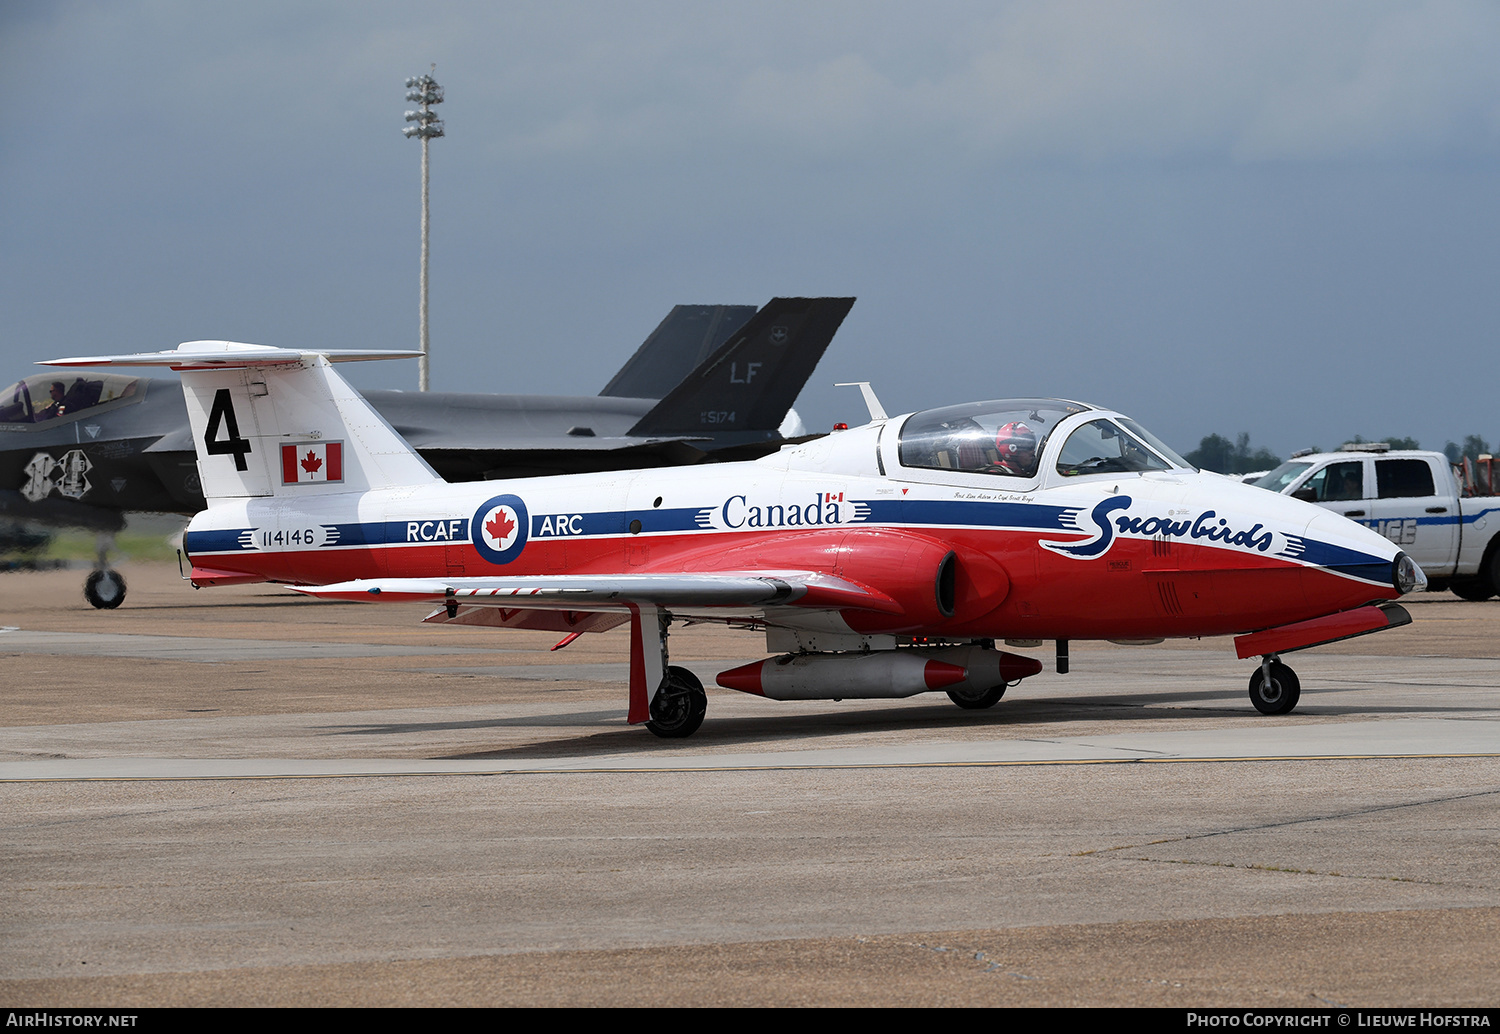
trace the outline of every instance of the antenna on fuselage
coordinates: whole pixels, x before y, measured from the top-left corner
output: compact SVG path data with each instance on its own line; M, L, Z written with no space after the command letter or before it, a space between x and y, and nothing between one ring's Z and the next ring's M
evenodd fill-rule
M871 422L888 420L888 415L876 396L869 382L845 382L834 384L840 387L858 387L861 391L870 416Z

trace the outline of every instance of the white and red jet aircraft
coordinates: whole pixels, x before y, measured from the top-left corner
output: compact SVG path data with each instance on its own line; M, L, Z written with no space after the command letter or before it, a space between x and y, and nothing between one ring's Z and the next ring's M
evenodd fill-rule
M1420 569L1389 540L1323 508L1196 471L1143 428L1117 413L1070 401L1027 398L975 403L887 418L865 385L872 420L752 462L459 484L445 483L333 369L331 362L416 354L304 351L225 342L189 342L170 352L53 361L52 365L156 365L181 370L208 508L193 519L184 537L195 585L280 581L322 598L438 604L427 621L551 630L573 637L630 622L629 720L666 737L689 736L703 721L707 696L692 672L666 664L670 622L713 621L764 632L774 658L718 674L719 685L779 700L896 697L943 689L962 708L987 708L1042 663L993 648L995 641L1058 641L1058 670L1066 670L1068 639L1142 640L1235 634L1239 657L1262 656L1250 680L1250 699L1260 712L1283 715L1298 703L1300 683L1279 654L1407 623L1409 615L1389 601L1426 585Z

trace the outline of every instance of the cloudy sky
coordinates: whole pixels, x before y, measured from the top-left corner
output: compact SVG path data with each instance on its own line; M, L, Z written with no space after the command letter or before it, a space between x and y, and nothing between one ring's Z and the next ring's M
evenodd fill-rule
M1245 432L1277 452L1354 435L1414 435L1430 448L1472 432L1500 440L1500 7L1491 2L850 2L254 3L4 1L0 6L0 58L9 126L0 143L0 381L28 375L36 358L170 347L187 338L225 338L291 346L416 347L420 145L403 137L404 79L436 63L449 135L433 145L431 322L435 389L594 394L675 302L762 304L776 295L857 295L859 300L798 405L811 427L863 416L857 394L832 382L868 378L892 413L988 396L1057 395L1124 409L1185 452L1205 434ZM362 364L352 379L367 387L415 385L415 363Z

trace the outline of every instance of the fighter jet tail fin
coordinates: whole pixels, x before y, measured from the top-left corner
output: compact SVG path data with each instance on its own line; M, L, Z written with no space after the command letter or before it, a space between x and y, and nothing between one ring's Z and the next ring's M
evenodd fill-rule
M755 432L774 435L856 299L852 298L775 298L764 307L686 377L628 432L635 436L712 434L721 437L727 432Z
M204 494L211 505L216 499L349 492L440 483L442 479L332 366L332 361L408 357L416 353L397 352L306 351L217 341L187 343L170 352L57 360L48 365L164 365L180 371Z
M756 305L676 305L599 394L605 396L651 399L661 399L748 322L757 313Z

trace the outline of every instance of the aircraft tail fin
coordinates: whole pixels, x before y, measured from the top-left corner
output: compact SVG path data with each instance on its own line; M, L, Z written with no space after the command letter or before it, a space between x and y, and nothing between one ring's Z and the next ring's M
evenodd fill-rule
M663 398L704 360L718 349L756 313L756 305L676 305L599 394L603 396L656 399Z
M674 388L628 432L635 436L714 434L741 431L774 435L856 299L852 298L774 298Z
M411 357L411 352L308 351L217 341L184 342L176 351L58 360L46 364L62 366L106 365L167 366L180 371L205 497L211 505L217 499L349 492L437 483L443 480L332 366L333 361Z

